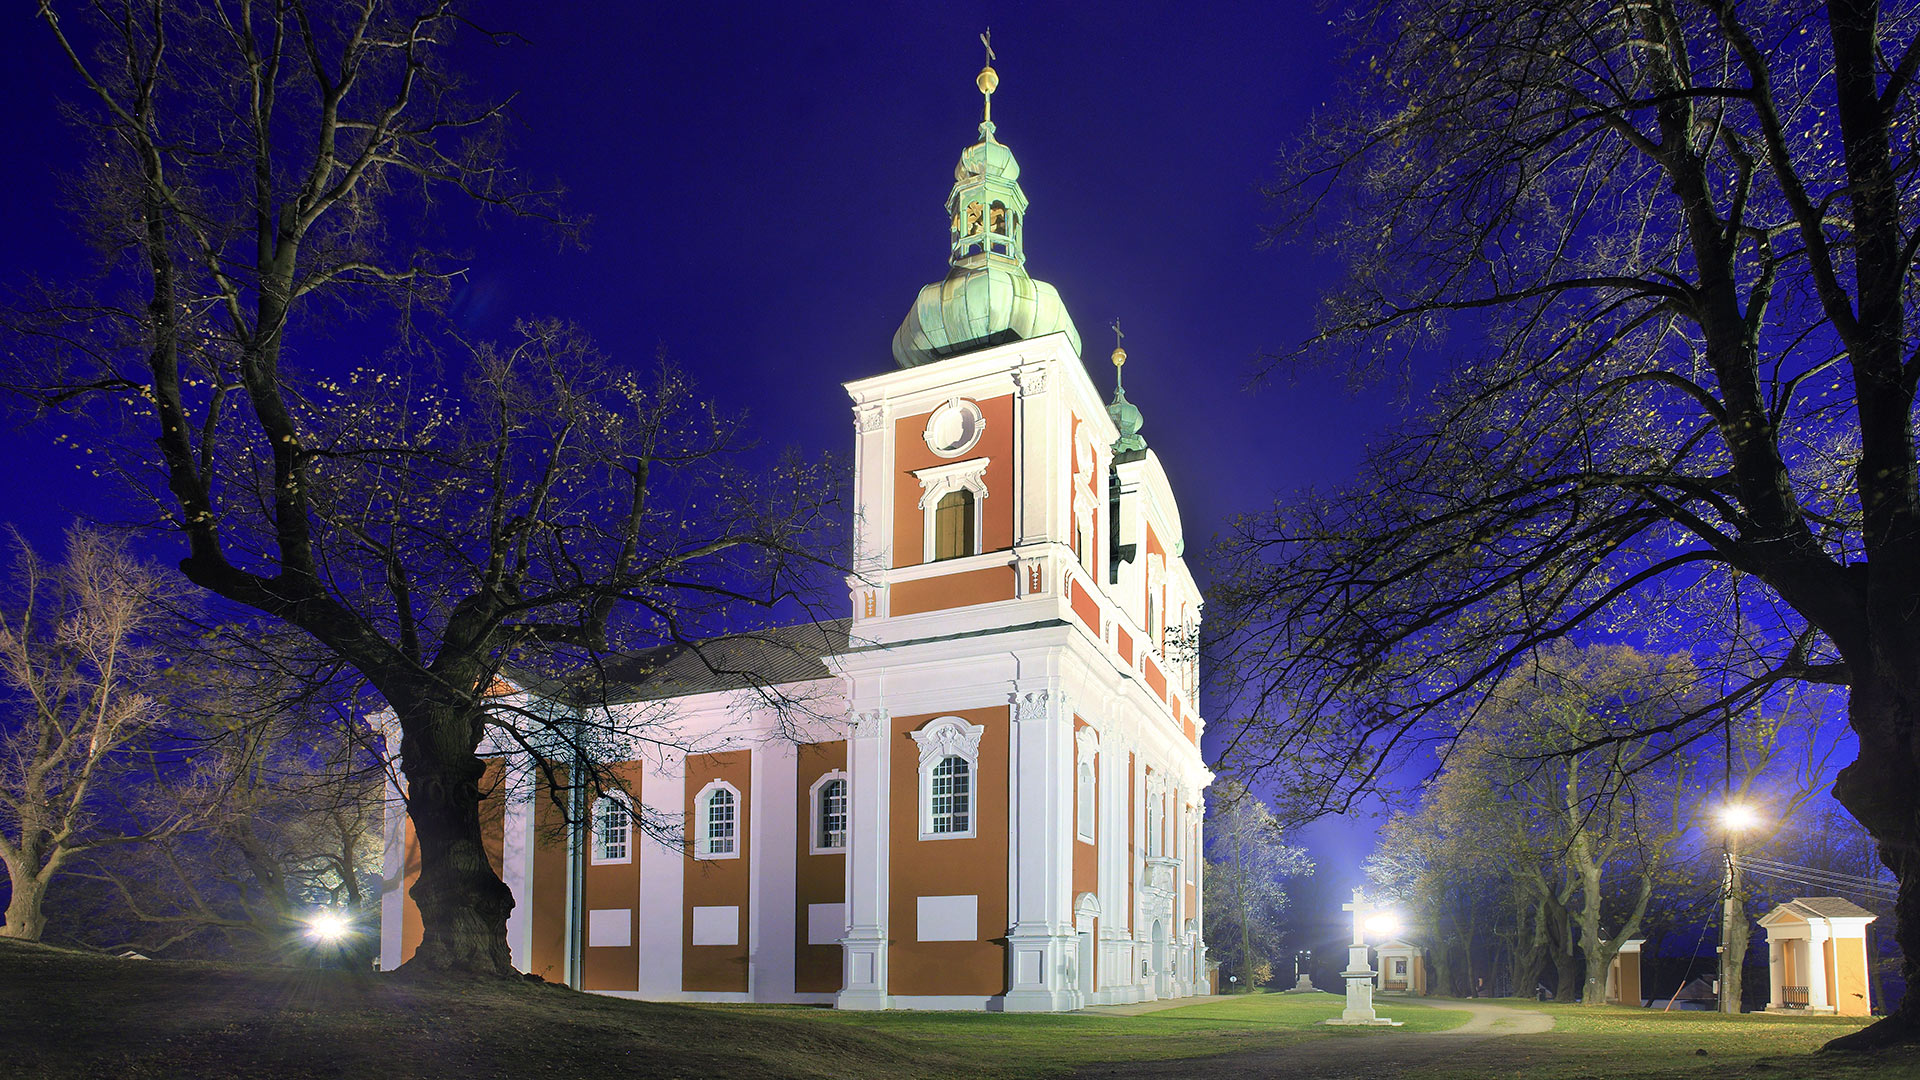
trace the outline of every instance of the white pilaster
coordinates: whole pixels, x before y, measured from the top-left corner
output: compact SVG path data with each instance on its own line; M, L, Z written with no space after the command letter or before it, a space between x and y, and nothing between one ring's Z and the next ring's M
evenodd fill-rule
M1784 950L1782 941L1770 940L1768 944L1769 970L1769 1008L1776 1010L1784 1009L1786 1003L1784 997L1785 974L1783 970Z
M1829 927L1810 920L1808 944L1808 1010L1813 1011L1822 1011L1830 1009L1825 956L1826 943L1829 937Z
M1004 1001L1007 1011L1065 1011L1081 1007L1079 989L1066 985L1074 948L1071 885L1072 832L1071 809L1073 747L1071 715L1063 694L1057 688L1017 692L1010 712L1011 820L1009 859L1011 914L1008 941L1008 990Z
M687 858L681 844L636 837L640 866L638 940L640 997L659 1000L674 1000L683 997L683 946L684 888ZM643 812L656 821L684 823L685 779L685 757L670 753L657 769L642 777L640 796Z
M512 891L516 901L507 921L507 933L511 962L516 969L525 972L531 970L533 890L532 859L535 843L531 784L520 784L518 789L510 785L504 793L503 847L502 851L503 879Z
M889 746L890 718L885 710L875 709L858 712L848 747L851 827L849 837L847 900L848 932L843 940L843 986L836 999L838 1008L871 1010L888 1008L887 954L890 820L891 806Z

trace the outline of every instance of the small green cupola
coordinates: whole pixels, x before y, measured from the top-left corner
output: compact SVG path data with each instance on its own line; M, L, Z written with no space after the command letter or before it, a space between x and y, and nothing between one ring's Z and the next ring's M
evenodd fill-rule
M1127 356L1125 350L1117 344L1111 356L1116 373L1116 384L1113 398L1107 410L1119 433L1111 448L1118 459L1143 453L1147 448L1146 440L1139 434L1144 422L1140 409L1127 400L1124 390L1122 375ZM1120 333L1117 320L1114 326L1117 337Z
M984 101L978 141L961 152L946 205L949 223L950 269L943 280L924 286L893 338L892 350L899 367L909 368L1005 342L1065 331L1076 354L1081 350L1079 334L1054 287L1027 275L1024 239L1028 200L1018 181L1020 168L1011 150L995 138L996 127L991 117L991 98L1000 81L990 62L975 79Z

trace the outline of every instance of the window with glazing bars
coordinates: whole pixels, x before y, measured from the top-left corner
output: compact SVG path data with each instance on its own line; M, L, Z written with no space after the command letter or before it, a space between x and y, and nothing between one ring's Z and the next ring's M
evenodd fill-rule
M842 849L846 847L848 814L847 781L835 779L821 786L819 793L817 846L822 849Z
M707 806L706 839L706 850L709 855L734 854L736 837L736 810L734 793L725 789L718 789L709 794Z
M606 797L599 800L596 806L594 860L599 861L617 861L629 858L630 816L625 804L616 798Z
M934 767L931 779L931 832L937 834L966 832L969 828L970 767L966 760L958 756L947 756Z

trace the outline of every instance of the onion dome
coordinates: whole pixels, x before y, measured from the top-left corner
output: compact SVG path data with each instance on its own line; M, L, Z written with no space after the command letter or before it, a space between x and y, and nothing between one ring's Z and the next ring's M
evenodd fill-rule
M1078 331L1053 285L1032 279L1025 270L1024 227L1028 201L1018 182L1019 165L1010 149L996 140L990 98L998 84L998 74L988 65L975 80L986 101L978 141L963 151L954 171L955 180L946 204L950 227L950 268L944 279L924 286L892 339L892 351L897 363L905 369L1009 341L1065 332L1077 355L1081 345Z
M1116 456L1144 452L1147 447L1146 440L1138 433L1143 426L1143 418L1139 408L1127 400L1121 378L1127 354L1123 348L1116 347L1111 355L1116 371L1116 386L1113 398L1107 410L1109 415L1119 432L1119 436L1111 446Z

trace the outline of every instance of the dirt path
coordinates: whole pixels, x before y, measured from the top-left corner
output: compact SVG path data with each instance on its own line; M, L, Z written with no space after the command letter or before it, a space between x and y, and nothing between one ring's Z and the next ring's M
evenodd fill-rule
M1269 1049L1193 1059L1091 1065L1073 1075L1084 1080L1128 1080L1151 1077L1176 1077L1189 1080L1344 1080L1401 1074L1424 1066L1443 1062L1451 1069L1469 1069L1476 1065L1513 1067L1523 1055L1505 1037L1543 1033L1553 1028L1553 1017L1536 1011L1469 1000L1414 1001L1397 998L1390 1003L1390 1010L1421 1006L1470 1012L1472 1018L1459 1028L1437 1033L1387 1033L1354 1037L1333 1037Z

